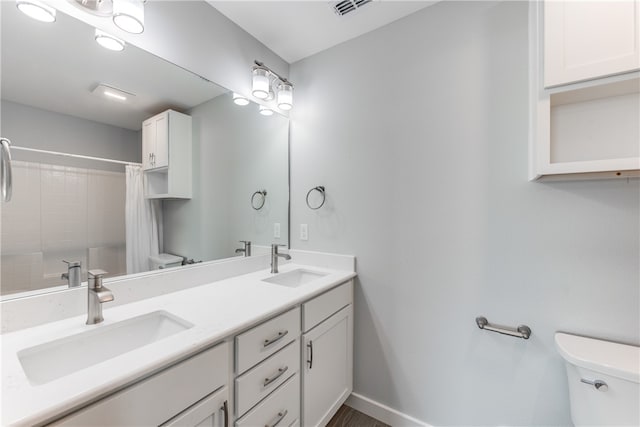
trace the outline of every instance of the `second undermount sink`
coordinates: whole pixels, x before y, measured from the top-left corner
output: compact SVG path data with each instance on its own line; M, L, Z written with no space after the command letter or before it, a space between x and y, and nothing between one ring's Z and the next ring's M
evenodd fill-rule
M154 312L53 341L25 349L18 352L18 358L31 385L37 385L46 383L144 346L153 343L187 329L192 328L192 324L165 311Z
M266 282L289 287L297 287L328 275L329 273L322 272L304 269L296 269L288 272L281 273L269 278L262 280Z

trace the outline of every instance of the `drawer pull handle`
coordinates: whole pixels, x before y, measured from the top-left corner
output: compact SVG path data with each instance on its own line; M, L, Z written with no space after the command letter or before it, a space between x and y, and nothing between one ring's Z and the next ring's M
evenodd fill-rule
M306 345L309 350L310 357L309 358L307 361L309 369L312 369L313 361L313 346L312 341L308 341L310 342Z
M286 330L284 331L278 332L277 336L273 338L264 340L264 346L265 348L277 342L283 338L288 334L288 330Z
M229 419L228 402L229 401L225 400L221 409L223 410L224 414L224 427L229 427Z
M279 368L277 373L270 377L265 378L263 386L265 387L272 383L280 377L288 370L288 366L283 367L285 368Z
M285 418L288 413L288 410L285 410L278 413L277 417L272 424L266 424L265 427L275 427Z

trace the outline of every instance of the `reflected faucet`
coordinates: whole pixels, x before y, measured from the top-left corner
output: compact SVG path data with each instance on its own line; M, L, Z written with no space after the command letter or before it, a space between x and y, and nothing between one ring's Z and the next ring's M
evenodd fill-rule
M278 273L278 258L281 257L287 260L291 260L291 255L278 253L278 247L285 246L287 246L283 244L272 244L271 247L271 273Z
M66 280L69 288L77 287L81 286L81 262L77 261L68 261L64 260L61 262L67 263L68 267L68 272L61 275L61 279Z
M251 241L240 241L240 243L243 243L243 248L239 248L235 250L235 253L243 253L243 257L247 257L251 256Z
M102 285L104 276L108 273L103 270L97 269L88 271L88 314L86 324L96 324L101 323L104 319L102 313L102 303L113 301L114 299L112 292Z

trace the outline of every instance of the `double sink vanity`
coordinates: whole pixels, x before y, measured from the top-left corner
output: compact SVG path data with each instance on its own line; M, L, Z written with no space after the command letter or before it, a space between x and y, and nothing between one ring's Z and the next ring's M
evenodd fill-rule
M268 256L245 258L152 274L108 283L116 300L104 306L104 322L87 326L83 314L2 334L2 425L70 425L256 426L280 427L325 425L352 391L353 280L355 276L354 257L291 251L292 262L281 265L279 274L270 273ZM140 288L152 288L164 275L170 275L171 285L158 285L149 298L137 297L115 306L120 292L125 300L138 281ZM223 269L225 278L207 284L205 276L218 277ZM69 292L86 293L87 289L76 289Z

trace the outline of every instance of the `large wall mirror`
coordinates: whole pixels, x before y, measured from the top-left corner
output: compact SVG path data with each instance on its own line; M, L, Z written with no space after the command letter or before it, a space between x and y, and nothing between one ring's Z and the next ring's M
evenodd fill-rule
M238 256L239 240L252 241L255 255L273 243L289 244L289 195L289 119L276 113L270 116L260 115L256 104L234 105L231 92L208 80L129 44L120 52L106 50L94 41L94 27L59 12L55 23L45 24L32 20L18 11L14 2L1 2L1 135L13 141L13 199L1 207L1 293L3 299L62 288L68 283L61 275L68 270L64 260L81 262L83 282L89 269L104 269L113 277L164 267L189 268L170 262L157 264L146 258L139 263L144 267L131 268L129 233L139 233L137 223L126 214L134 193L124 164L76 157L85 156L138 164L142 159L142 121L169 109L190 115L192 123L192 166L182 174L192 174L192 198L146 201L152 208L158 234L158 251L188 262L209 261ZM126 92L127 101L95 90L101 84ZM56 152L46 153L22 150L18 147Z

